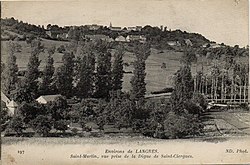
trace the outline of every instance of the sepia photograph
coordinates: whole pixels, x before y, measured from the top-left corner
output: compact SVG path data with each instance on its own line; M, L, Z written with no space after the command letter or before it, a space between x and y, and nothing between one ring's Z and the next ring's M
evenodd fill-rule
M128 0L34 1L1 1L1 137L1 165L79 165L83 164L96 165L131 165L192 164L246 164L250 162L250 125L249 38L249 0Z

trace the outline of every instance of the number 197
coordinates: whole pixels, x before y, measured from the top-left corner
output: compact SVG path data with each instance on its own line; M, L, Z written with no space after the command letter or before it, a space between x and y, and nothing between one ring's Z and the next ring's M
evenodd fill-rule
M18 150L18 154L24 154L24 150Z

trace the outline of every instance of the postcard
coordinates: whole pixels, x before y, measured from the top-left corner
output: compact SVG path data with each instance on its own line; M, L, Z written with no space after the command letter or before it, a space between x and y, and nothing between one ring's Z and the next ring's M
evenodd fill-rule
M1 164L6 165L69 165L92 164L103 165L136 164L140 165L183 164L246 164L250 162L250 125L249 50L249 0L109 0L55 1L37 1L1 1Z

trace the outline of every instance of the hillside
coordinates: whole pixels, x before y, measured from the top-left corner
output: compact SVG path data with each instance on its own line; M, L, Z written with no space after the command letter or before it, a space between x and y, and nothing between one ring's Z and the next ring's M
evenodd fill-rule
M181 52L169 51L165 51L159 54L156 49L152 49L149 57L146 62L146 70L147 74L146 79L147 86L147 91L150 92L163 89L170 84L169 80L172 74L176 72L180 65L179 60L182 54ZM25 41L14 41L19 43L22 47L22 51L17 53L16 54L19 70L25 70L30 56L31 48ZM134 70L131 64L134 60L133 54L129 52L126 52L124 58L124 63L128 63L130 65L124 68L125 72L130 72ZM45 46L47 48L53 45L57 48L63 44L68 44L68 42L54 41L42 39L41 43L42 42ZM132 76L131 72L124 75L123 84L123 89L126 91L130 90L131 86L130 83L130 79ZM7 45L7 41L2 41L1 49L2 51L2 60L5 64L8 54ZM61 59L63 54L56 52L53 56L55 62L54 63L55 67L61 66ZM39 57L41 61L40 68L42 70L45 64L45 60L47 56L46 50L43 54L42 52ZM166 63L167 69L162 69L161 66L164 61Z
M85 25L72 27L60 27L57 25L52 25L48 24L46 28L43 26L26 23L22 21L17 20L14 18L6 18L1 20L1 26L2 30L6 30L14 32L20 35L33 35L39 37L56 40L61 40L61 38L56 37L65 34L69 34L68 38L64 38L64 40L72 39L72 38L76 37L79 39L83 35L93 35L100 34L108 36L114 39L119 36L138 35L142 35L146 37L147 41L151 43L155 47L163 49L169 48L169 44L165 44L169 41L178 41L181 45L185 45L185 40L188 39L191 41L194 47L199 47L206 43L210 43L210 41L206 38L200 34L196 33L189 33L185 31L181 31L180 29L173 30L169 29L164 29L164 30L159 27L154 27L147 25L138 30L126 31L128 30L115 31L105 26L101 26L98 30L92 30L89 25ZM47 34L48 31L50 35Z

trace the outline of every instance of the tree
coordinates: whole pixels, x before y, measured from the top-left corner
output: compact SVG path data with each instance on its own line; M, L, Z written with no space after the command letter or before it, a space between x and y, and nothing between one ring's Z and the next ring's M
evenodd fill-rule
M193 62L197 62L197 58L194 50L190 47L186 48L184 48L184 53L181 59L181 63L183 63L185 65L189 65L190 65L190 67Z
M136 44L134 50L134 52L136 59L134 62L134 66L133 77L132 77L130 82L132 86L131 97L136 101L143 99L146 92L146 85L145 81L146 73L145 71L146 67L146 60L147 58L150 54L150 46L147 44Z
M18 106L17 113L21 118L22 116L22 120L25 124L29 125L31 121L35 119L38 115L46 115L48 114L44 106L44 105L39 104L38 102L34 102L30 103L22 102L20 106Z
M10 98L12 98L12 93L16 88L16 84L18 81L18 74L17 76L18 71L18 67L16 63L16 58L15 54L16 50L16 44L11 42L8 43L9 51L9 55L7 59L7 63L6 65L2 65L1 68L2 69L4 68L2 76L1 75L2 80L1 87L4 94Z
M48 103L47 108L49 109L49 113L52 115L52 119L55 121L58 121L63 119L67 119L68 117L68 106L67 101L65 97L58 96L53 102Z
M123 62L124 48L121 46L119 46L117 51L115 52L114 57L114 61L112 71L112 81L113 89L111 90L117 91L115 90L120 90L122 89L122 85L123 81L122 82L123 76Z
M92 44L88 43L86 43L81 49L81 53L82 57L79 61L80 65L79 64L77 74L78 82L76 87L77 91L77 95L81 98L84 98L91 97L93 93L94 87L94 80L95 62L95 56L94 56Z
M174 77L174 90L171 96L171 102L172 108L174 111L181 112L185 109L185 103L189 101L192 97L193 93L193 81L191 73L191 69L189 65L184 65L178 70Z
M52 119L48 116L42 115L37 116L34 120L32 120L31 124L33 129L34 129L36 133L40 134L42 136L47 136L52 127L51 120Z
M19 116L14 116L10 122L9 123L7 127L7 128L12 130L16 132L19 137L23 132L24 128L25 128L21 117Z
M52 77L53 79L54 71L55 69L53 63L54 65L54 60L52 56L55 52L55 47L53 47L48 49L48 56L46 60L46 64L44 68L42 77L42 81L39 87L40 93L43 94L51 94L53 91L53 89L51 89L51 84L53 80Z
M1 99L1 106L0 117L0 121L1 127L0 125L1 132L4 131L8 123L8 122L11 118L9 114L8 113L8 108L6 106L5 101L4 103Z
M112 88L111 83L111 54L108 50L109 46L108 47L108 43L100 41L96 46L97 50L97 70L95 86L96 87L95 96L95 97L100 98L104 98L108 99L109 97L109 92Z
M65 132L68 128L68 121L63 119L61 120L55 121L54 124L54 128L63 132L64 134Z
M95 115L95 113L93 109L94 108L90 101L86 100L82 100L81 105L81 106L78 111L79 119L78 117L78 122L81 126L84 131L84 128L86 128L86 123L92 120Z
M67 97L69 97L72 95L73 81L74 56L72 53L64 52L64 54L62 58L63 64L62 66L58 67L56 72L55 79L55 84L57 89L59 93Z
M27 67L27 71L25 75L24 81L22 84L21 88L24 88L20 90L22 90L26 91L29 96L30 94L30 98L33 99L37 97L38 93L38 80L40 72L39 71L39 66L41 61L39 59L39 54L44 51L44 46L40 43L42 42L34 40L31 44L31 54ZM25 100L23 101L29 102L33 101L31 100Z
M69 112L69 110L66 98L64 97L59 96L52 102L48 103L46 108L48 109L48 113L50 117L51 115L51 125L53 125L55 129L65 132L68 128Z

